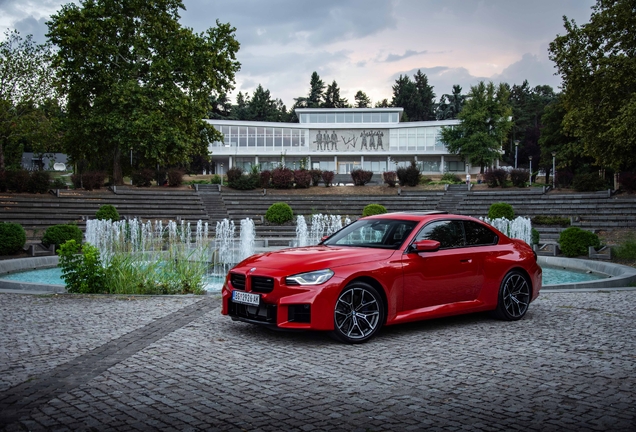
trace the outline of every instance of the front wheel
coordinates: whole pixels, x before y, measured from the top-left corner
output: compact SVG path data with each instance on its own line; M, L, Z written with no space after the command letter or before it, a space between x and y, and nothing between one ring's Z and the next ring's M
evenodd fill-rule
M527 311L531 297L531 286L524 274L518 271L510 271L503 279L499 291L497 308L494 312L494 317L504 320L511 321L521 319Z
M334 312L334 330L332 334L336 339L348 343L361 343L367 341L380 329L384 322L384 307L382 298L376 289L370 285L362 282L354 282L345 287L336 301Z

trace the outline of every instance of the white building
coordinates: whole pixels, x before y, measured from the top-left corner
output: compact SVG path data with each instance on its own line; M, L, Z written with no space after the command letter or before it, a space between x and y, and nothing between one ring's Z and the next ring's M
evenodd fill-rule
M248 172L254 164L260 166L260 170L270 170L281 164L293 169L300 168L302 163L308 169L330 170L338 174L347 174L358 167L378 174L388 171L394 171L400 166L406 166L415 159L424 175L439 175L447 172L466 174L470 168L456 155L449 154L446 148L440 141L440 131L443 126L458 125L458 120L415 122L399 123L404 108L344 108L324 109L296 109L300 123L280 123L226 120L207 120L225 136L223 142L214 142L208 147L217 173L223 174L231 167L238 166Z

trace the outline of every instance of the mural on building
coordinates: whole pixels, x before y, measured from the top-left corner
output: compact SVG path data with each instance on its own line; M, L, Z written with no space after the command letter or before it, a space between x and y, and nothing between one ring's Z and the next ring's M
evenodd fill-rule
M388 136L388 132L384 130L341 130L337 131L333 130L318 130L316 131L310 130L310 141L312 150L317 151L328 151L332 152L357 150L361 152L364 151L382 151L386 150L383 144L387 144L383 137Z

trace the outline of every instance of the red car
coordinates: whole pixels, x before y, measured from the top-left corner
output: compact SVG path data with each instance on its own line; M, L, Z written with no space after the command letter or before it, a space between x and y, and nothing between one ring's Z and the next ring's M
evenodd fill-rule
M491 226L475 218L438 212L392 213L362 218L338 231L315 246L292 248L251 256L232 268L228 274L222 290L223 304L222 313L236 320L284 329L327 330L339 340L349 343L359 343L369 340L382 326L481 311L491 311L495 317L505 320L518 320L524 316L531 301L537 298L542 284L542 271L536 261L536 254L524 241L509 238Z

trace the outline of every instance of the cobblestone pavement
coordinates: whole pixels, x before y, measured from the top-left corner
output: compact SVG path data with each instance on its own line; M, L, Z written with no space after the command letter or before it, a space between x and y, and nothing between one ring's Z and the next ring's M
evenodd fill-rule
M492 320L485 313L384 328L371 342L356 346L340 344L321 333L281 333L233 321L221 315L219 297L174 297L37 296L0 293L0 430L269 430L302 431L323 430L398 431L407 430L578 430L636 431L636 291L611 291L607 292L543 293L522 321L510 323Z

